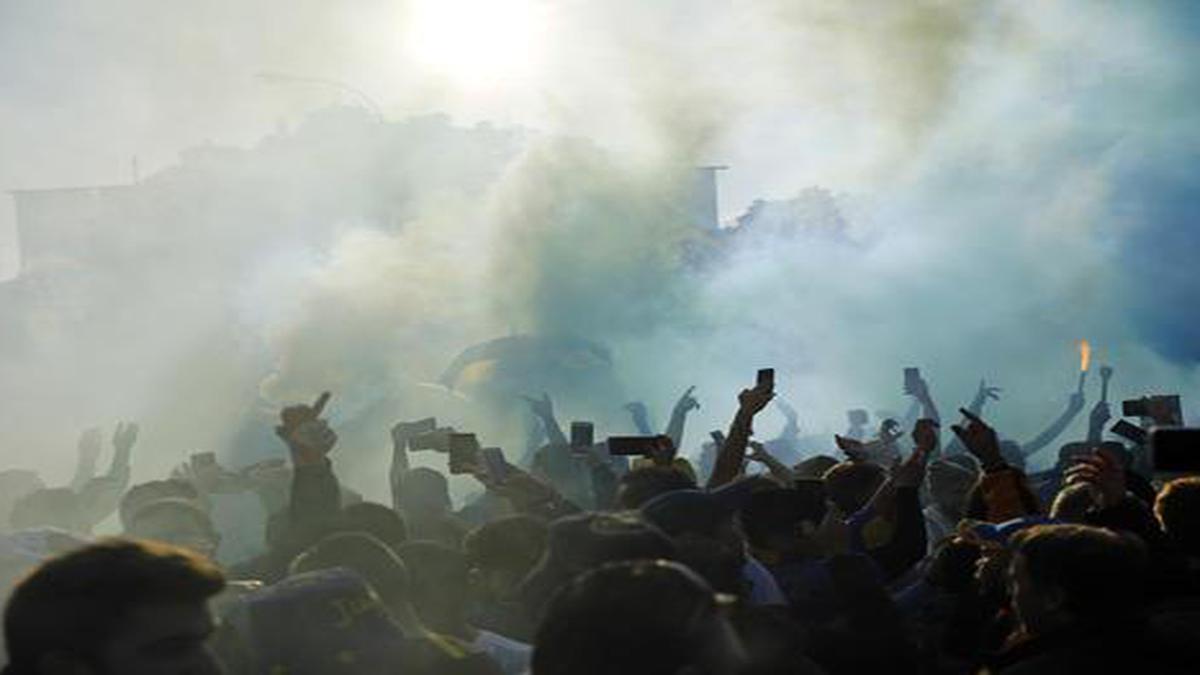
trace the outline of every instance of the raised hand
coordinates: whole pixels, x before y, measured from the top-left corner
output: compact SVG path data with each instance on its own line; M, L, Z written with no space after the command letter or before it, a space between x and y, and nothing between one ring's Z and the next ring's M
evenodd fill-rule
M394 425L391 430L391 436L395 447L400 448L404 448L408 440L414 436L424 433L430 432L436 429L436 418L426 418L412 422L400 422Z
M754 415L763 410L775 396L773 389L766 387L757 387L742 390L738 397L740 411L752 415Z
M979 417L964 408L959 410L967 421L966 425L952 425L952 430L971 454L977 458L985 470L998 468L1004 464L996 432Z
M119 422L112 438L112 443L115 449L119 452L128 452L135 444L137 440L139 432L139 427L136 423L130 422Z
M982 406L987 400L999 400L999 395L1002 390L1001 388L988 385L985 379L981 379L975 397L975 401Z
M928 453L934 451L938 445L940 425L936 421L926 418L918 420L912 432L911 436L916 448Z
M306 464L318 461L326 456L336 443L337 435L320 416L330 397L330 392L323 392L312 405L300 404L286 407L281 412L281 424L276 427L276 433L288 446L292 453L293 459L299 464Z
M893 465L891 475L895 487L919 487L924 480L929 459L933 450L937 447L938 435L937 431L938 427L937 423L932 420L925 418L918 421L912 434L915 445L911 455Z
M860 463L868 461L869 457L865 445L862 441L852 438L835 435L834 439L837 446L847 457L852 462Z
M1098 448L1091 456L1083 459L1066 471L1066 484L1082 482L1095 486L1101 508L1113 507L1126 497L1126 480L1125 471L1119 459L1108 450Z
M630 413L634 417L648 417L648 409L644 402L637 401L624 404L623 409Z
M1103 401L1099 401L1092 408L1089 418L1089 426L1093 428L1102 428L1111 418L1111 412L1109 404Z
M692 395L696 387L693 385L686 390L677 402L675 406L675 410L684 413L701 408L700 404Z
M529 404L531 412L537 417L544 419L551 418L554 416L553 404L548 393L543 393L542 397L538 399L527 396L520 396Z

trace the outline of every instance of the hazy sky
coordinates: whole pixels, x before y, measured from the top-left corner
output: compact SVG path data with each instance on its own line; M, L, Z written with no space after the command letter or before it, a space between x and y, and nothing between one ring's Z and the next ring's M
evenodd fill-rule
M1200 361L1197 278L1200 104L1197 4L1188 2L913 0L559 0L205 0L0 0L0 189L126 183L136 156L143 176L174 164L180 150L207 142L247 147L280 126L293 126L309 111L357 97L328 87L263 81L257 73L280 72L352 83L390 120L440 110L466 126L481 121L590 138L610 153L606 160L552 146L525 158L476 205L457 203L451 214L422 212L398 238L352 232L325 259L288 278L325 303L349 287L367 310L346 320L339 342L312 346L342 354L396 330L376 314L449 307L494 288L496 269L508 273L490 308L505 307L516 329L609 318L602 314L574 315L564 308L612 308L639 302L626 266L610 264L635 245L651 249L667 240L652 231L657 183L646 176L664 167L721 162L723 215L735 215L754 197L790 197L811 184L830 188L853 209L858 253L791 243L742 253L732 266L699 288L667 288L681 298L678 316L639 337L620 330L597 336L618 346L632 387L663 402L688 383L726 399L758 358L812 375L793 396L834 421L847 406L897 406L893 393L902 364L929 366L953 397L968 398L981 375L1009 380L1015 434L1031 431L1054 413L1073 384L1073 340L1091 336L1101 358L1121 363L1126 393L1154 387L1197 393L1196 362ZM411 270L446 269L477 222L500 241L532 242L475 252L482 279L444 279L444 293ZM0 277L15 270L11 205L0 205ZM698 432L723 424L730 404L717 402L702 411ZM269 316L276 301L303 303L309 294L251 294ZM505 326L503 319L469 316L467 335ZM557 272L583 269L597 275L593 283L573 285ZM421 305L398 304L394 288L420 289ZM657 368L685 374L696 382L646 376ZM610 229L589 227L613 213L628 220ZM539 187L562 173L568 183L557 193ZM702 340L691 332L699 322L709 329ZM300 387L323 386L296 374Z

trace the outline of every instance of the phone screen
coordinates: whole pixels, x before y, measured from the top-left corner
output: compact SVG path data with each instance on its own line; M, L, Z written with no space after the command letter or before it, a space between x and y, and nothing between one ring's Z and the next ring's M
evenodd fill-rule
M594 441L594 425L589 422L573 422L571 425L571 434L570 443L573 448L580 449L587 448L593 445Z
M449 464L451 473L466 473L479 464L480 446L474 433L452 433L449 439Z
M764 368L757 371L757 386L760 388L768 388L773 389L775 381L775 368Z
M657 436L616 436L607 438L607 443L609 454L615 456L641 456L649 454L659 441Z
M906 390L910 390L916 387L917 383L920 379L920 373L919 368L913 367L908 367L904 369L904 386Z

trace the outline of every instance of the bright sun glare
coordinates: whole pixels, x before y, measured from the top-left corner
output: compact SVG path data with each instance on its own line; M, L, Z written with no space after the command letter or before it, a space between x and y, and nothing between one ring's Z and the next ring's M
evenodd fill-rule
M532 74L537 64L540 43L544 29L544 17L538 0L416 0L412 6L407 40L410 53L417 62L466 87L486 87L526 78Z

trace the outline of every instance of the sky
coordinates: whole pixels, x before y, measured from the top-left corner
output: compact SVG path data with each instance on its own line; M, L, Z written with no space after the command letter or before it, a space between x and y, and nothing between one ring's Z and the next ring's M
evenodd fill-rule
M210 0L202 4L143 0L0 0L0 189L125 183L170 168L187 148L209 143L246 148L332 104L366 105L390 121L439 112L466 129L480 122L528 132L534 140L476 199L458 183L420 188L406 232L396 235L349 228L326 251L281 251L235 294L279 367L263 385L289 394L323 385L294 353L332 354L345 372L379 372L380 363L344 364L365 345L403 345L414 359L387 366L429 380L450 349L429 349L429 329L455 348L506 330L581 330L614 347L627 388L665 408L690 383L705 395L697 432L722 426L745 374L769 361L794 379L788 395L806 407L813 432L834 429L846 407L897 408L900 367L920 363L949 400L969 398L981 376L1005 386L1009 396L998 411L1015 437L1028 437L1056 413L1075 384L1075 341L1091 338L1099 358L1117 365L1121 393L1198 392L1200 281L1190 267L1200 244L1197 215L1200 88L1196 71L1198 11L1187 2L985 2L974 0L545 1L537 0ZM850 217L854 248L782 241L741 250L721 272L699 282L656 273L655 255L677 239L663 212L678 168L713 163L730 166L721 176L722 218L733 218L755 198L786 199L815 184L833 192ZM151 341L155 373L174 372L181 344L205 333L197 317ZM0 205L0 278L17 272L12 204ZM116 414L87 383L77 392L72 422ZM154 415L152 374L121 403L135 416ZM342 334L315 341L321 308L346 307ZM10 391L41 391L38 369L8 365ZM9 447L68 442L64 434L9 437ZM438 319L404 331L386 317L415 313ZM342 88L298 81L296 77L339 82Z

